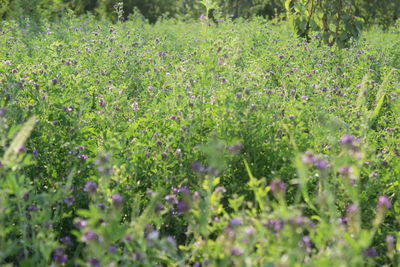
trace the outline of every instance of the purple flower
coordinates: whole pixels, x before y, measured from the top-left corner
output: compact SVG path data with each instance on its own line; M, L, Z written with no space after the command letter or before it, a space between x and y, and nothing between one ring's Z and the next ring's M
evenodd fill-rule
M315 161L315 156L311 153L313 152L308 151L304 153L302 157L302 161L305 163L309 164L313 164Z
M357 204L352 204L348 206L346 210L348 211L346 212L350 215L348 216L351 216L357 213L359 208Z
M393 246L395 241L395 239L393 235L387 235L385 239L385 241L389 246Z
M310 238L308 237L310 236L303 236L299 243L300 246L306 248L311 248L312 243Z
M178 202L175 196L173 195L167 195L165 198L165 200L169 203L173 204L177 204Z
M275 179L271 181L270 185L270 189L273 194L277 195L281 194L285 192L286 187L285 183L281 180L279 179Z
M235 144L237 145L233 145L228 147L228 151L231 153L235 153L239 152L239 151L242 147L242 145L240 144Z
M75 226L79 229L86 227L88 224L88 222L87 221L82 219L78 219L75 224Z
M70 245L74 244L73 243L70 237L69 236L65 236L65 237L60 238L60 242L63 244Z
M279 219L270 219L272 220L268 220L265 226L274 231L277 232L281 231L283 228L283 221Z
M124 240L128 242L132 241L132 235L128 234L124 237Z
M177 206L178 210L180 213L184 213L188 211L189 211L190 207L188 203L189 202L184 201L186 200L182 200L178 202Z
M7 111L3 108L0 108L0 116L4 116L6 112Z
M388 197L384 196L380 196L378 200L378 208L385 209L385 210L390 209L392 205L391 202Z
M106 103L104 99L100 99L99 101L99 105L102 107L105 107L106 105Z
M327 169L329 165L325 160L321 159L317 160L314 161L314 166L319 169L322 170L323 170Z
M116 247L111 245L108 250L110 253L114 253L117 252L117 248Z
M342 167L338 170L339 174L343 175L343 176L347 177L351 174L349 173L352 173L352 168L349 166L344 166Z
M73 108L71 107L64 107L63 110L67 112L72 112Z
M243 254L243 249L239 248L232 248L230 251L231 255L234 256L239 256Z
M243 224L241 220L238 218L232 218L229 223L229 226L238 226Z
M111 196L111 199L114 206L119 207L123 204L123 198L122 196L118 194L115 194Z
M84 192L87 192L92 193L97 191L97 184L92 181L88 181L85 185L84 188Z
M84 154L82 154L77 157L83 162L85 162L88 158L88 156Z
M53 250L53 260L56 264L60 264L64 263L68 260L68 256L64 254L64 252L63 248L57 248Z
M196 161L192 163L191 166L194 171L200 173L205 171L207 169L199 162Z
M355 138L353 136L349 135L345 135L341 137L340 140L340 144L343 145L352 145L355 140Z
M31 205L27 207L27 211L37 211L38 209L36 205L34 204L32 205Z
M378 255L377 251L375 250L377 249L372 248L368 248L363 251L363 255L366 257L377 257Z
M215 188L215 192L221 193L225 193L226 191L225 187L221 186Z
M54 78L51 80L53 85L56 85L58 82L57 78Z
M75 203L75 198L73 197L66 197L64 200L65 203L69 206L73 205L74 201Z
M183 156L182 155L182 150L178 148L177 150L176 148L175 155L177 157Z
M99 260L95 258L92 258L88 260L88 263L91 265L89 266L96 267L100 267L100 262Z
M90 230L86 232L85 232L83 236L82 237L82 241L85 242L93 241L97 241L99 240L99 236L94 232Z

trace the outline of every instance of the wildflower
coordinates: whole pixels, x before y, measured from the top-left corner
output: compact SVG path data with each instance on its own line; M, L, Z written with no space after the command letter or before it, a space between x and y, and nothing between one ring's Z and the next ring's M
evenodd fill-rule
M348 206L347 209L346 209L349 216L354 216L354 213L355 215L358 211L358 207L359 208L357 204L352 204Z
M65 237L60 238L60 241L62 244L71 245L73 244L71 238L69 236L65 236Z
M64 200L65 203L69 206L73 205L74 201L75 203L75 198L73 197L66 197Z
M285 193L286 185L282 180L278 179L275 179L271 181L270 185L270 189L272 193L276 196L281 195Z
M175 154L176 157L178 157L182 156L182 152L181 149L177 148L179 149L176 149Z
M34 204L32 205L31 205L27 207L27 211L37 211L38 209L36 205Z
M306 152L302 155L302 161L305 163L309 164L313 164L315 161L315 156L311 153L313 152L308 151Z
M373 258L378 256L378 254L376 250L377 249L372 248L368 248L363 251L363 255L366 257L370 257Z
M71 107L64 107L63 110L67 112L72 112L73 108Z
M232 218L229 223L229 226L238 226L243 224L241 220L238 218Z
M242 146L241 144L237 144L235 145L229 146L228 149L229 152L234 153L238 152L242 147Z
M282 230L283 228L283 221L279 219L270 219L272 220L268 220L266 224L264 225L270 229L276 231L274 232L278 232Z
M180 213L184 213L188 211L189 211L190 207L188 203L189 202L184 201L186 200L182 200L178 202L177 206L178 210Z
M104 99L100 99L99 101L99 105L102 107L105 107L106 105L106 103Z
M119 207L123 204L123 198L122 196L118 194L115 194L111 196L111 199L114 206Z
M225 193L226 191L225 187L220 186L215 188L215 192L220 193Z
M231 255L234 256L239 256L243 254L243 249L239 248L232 248L230 251Z
M382 209L385 210L390 209L392 205L388 197L384 196L380 196L378 200L378 209Z
M342 167L338 170L339 174L343 175L341 176L349 177L349 176L352 172L353 171L351 167L349 166L344 166Z
M81 219L77 219L75 224L75 228L76 227L79 229L86 227L88 224L89 223L85 220Z
M99 236L94 232L90 230L86 232L85 232L82 238L83 243L84 242L93 241L97 241L99 240Z
M64 263L68 260L68 256L64 254L64 249L62 248L57 248L53 250L53 260L56 264L60 264Z
M118 250L117 249L116 247L111 245L112 246L109 246L108 250L110 253L114 253Z
M92 193L97 191L97 184L92 181L88 181L85 185L84 188L84 192L88 192Z
M165 198L165 199L168 203L177 204L178 202L174 195L167 195Z
M311 240L309 236L303 236L300 241L299 244L300 247L309 248L311 248L312 244Z
M319 169L322 170L327 169L329 165L325 160L321 159L317 160L314 161L314 166Z
M89 262L90 266L95 267L100 267L100 262L99 260L95 258L91 258L90 260L89 258L88 264Z
M199 162L196 161L192 163L191 166L194 171L200 173L205 171L207 169Z
M340 144L344 146L348 145L352 145L355 141L355 138L353 136L349 135L345 135L341 137L340 140Z
M393 247L394 245L395 239L393 235L387 235L385 239L385 243L386 242L388 246Z

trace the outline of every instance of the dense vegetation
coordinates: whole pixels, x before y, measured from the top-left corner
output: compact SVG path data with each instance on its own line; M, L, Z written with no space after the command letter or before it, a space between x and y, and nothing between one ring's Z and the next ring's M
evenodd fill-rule
M41 19L46 18L53 18L62 15L68 10L76 15L80 15L90 12L100 17L116 20L114 9L115 5L120 2L124 2L124 11L126 15L132 14L136 7L150 22L154 22L159 18L163 16L179 18L197 18L206 11L203 2L210 2L215 3L215 10L225 16L229 16L234 18L243 17L248 18L257 15L273 18L285 16L286 10L285 5L290 4L300 4L306 6L311 4L315 6L324 5L323 1L333 5L345 5L350 4L354 10L355 14L360 17L369 25L378 24L387 27L395 22L400 16L400 6L397 0L334 0L330 1L322 0L213 0L103 0L0 0L0 17L7 18L16 18L22 16L28 16Z
M92 19L63 18L59 23L35 25L30 20L1 22L0 42L0 265L5 266L261 266L365 266L399 264L400 195L400 27L394 26L383 32L377 28L363 34L361 39L345 49L327 46L316 36L307 41L296 37L286 23L274 25L263 19L220 21L216 24L204 17L198 22L183 23L176 20L161 20L152 26L136 14L128 22L113 24Z

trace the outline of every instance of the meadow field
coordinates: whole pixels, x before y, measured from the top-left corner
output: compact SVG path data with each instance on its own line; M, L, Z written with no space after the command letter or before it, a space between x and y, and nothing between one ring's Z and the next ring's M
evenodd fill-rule
M262 18L212 21L206 19L189 22L167 19L149 25L139 14L122 23L105 22L89 16L82 18L67 17L57 22L36 25L31 22L2 21L0 25L0 266L338 266L400 266L400 26L396 25L385 31L376 28L366 31L346 48L328 47L317 34L307 41L296 36L286 22L270 22Z

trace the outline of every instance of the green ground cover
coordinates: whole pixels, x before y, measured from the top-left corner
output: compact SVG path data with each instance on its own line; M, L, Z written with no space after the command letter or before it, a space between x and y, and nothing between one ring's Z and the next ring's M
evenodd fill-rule
M5 266L288 266L366 266L399 264L400 212L400 30L394 27L387 31L371 30L345 50L326 46L315 35L309 43L297 38L285 23L275 25L262 19L227 21L218 23L161 21L151 26L137 16L126 22L115 24L87 19L67 19L39 27L26 23L2 22L0 37L0 265Z

